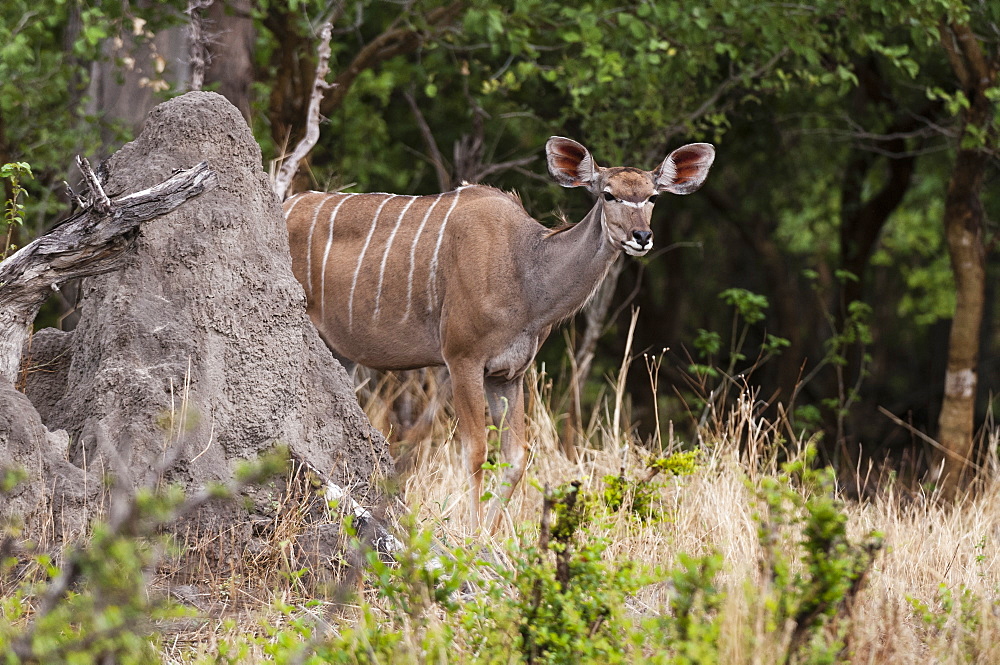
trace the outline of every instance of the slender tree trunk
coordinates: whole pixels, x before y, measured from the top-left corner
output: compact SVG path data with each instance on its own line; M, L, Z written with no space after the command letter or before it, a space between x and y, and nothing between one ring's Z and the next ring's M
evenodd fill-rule
M962 145L957 153L948 188L944 214L945 233L956 287L956 309L949 337L948 360L939 426L938 439L944 450L938 457L944 491L947 496L954 497L961 491L973 451L975 401L978 381L977 370L985 296L985 257L983 213L980 197L988 156L982 146L963 144L972 129L986 136L988 141L994 139L990 126L994 109L983 93L996 83L997 64L987 60L977 39L967 25L953 25L942 32L943 45L955 72L971 103L962 119Z
M943 480L949 494L954 494L961 486L967 460L971 457L973 445L975 399L978 380L977 369L985 294L985 254L983 240L983 213L980 197L986 158L982 152L964 149L959 151L949 184L944 214L946 237L956 288L956 308L949 336L948 359L941 413L939 419L939 441L949 453L943 454Z

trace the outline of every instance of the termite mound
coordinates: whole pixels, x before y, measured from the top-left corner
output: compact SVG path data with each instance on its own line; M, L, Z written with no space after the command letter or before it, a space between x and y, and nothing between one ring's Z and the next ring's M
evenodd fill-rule
M78 534L101 501L105 473L135 487L173 455L163 477L192 491L208 483L230 479L237 464L279 445L287 446L295 462L314 469L350 492L362 504L373 505L379 494L377 478L391 467L384 438L372 427L360 409L346 373L325 347L306 316L303 291L292 275L285 227L277 200L261 167L261 153L240 113L219 94L192 92L159 105L149 115L141 134L102 164L104 187L110 197L142 189L203 160L217 172L220 186L142 228L133 259L121 270L84 281L78 326L71 332L40 330L25 356L26 394L48 432L33 427L10 428L7 454L18 449L29 474L28 484L49 488L20 503L29 530L48 516L52 533ZM274 498L269 487L258 488L247 502L212 503L183 525L186 532L224 534L226 557L247 547ZM48 435L64 443L58 458L40 450ZM50 432L65 431L69 442ZM45 475L59 472L59 483Z

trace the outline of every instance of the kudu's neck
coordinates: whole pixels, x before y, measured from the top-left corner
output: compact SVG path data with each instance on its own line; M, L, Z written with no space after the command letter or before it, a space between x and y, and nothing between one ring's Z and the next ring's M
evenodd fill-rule
M601 222L602 208L601 201L597 201L587 215L573 227L543 239L536 245L534 255L530 257L531 265L537 269L527 290L537 294L533 301L539 311L539 316L553 324L571 316L583 306L607 274L610 267L622 251L611 245Z

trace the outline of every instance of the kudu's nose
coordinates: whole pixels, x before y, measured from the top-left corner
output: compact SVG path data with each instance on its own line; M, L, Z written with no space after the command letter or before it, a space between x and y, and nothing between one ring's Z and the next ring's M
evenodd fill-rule
M633 239L637 242L640 247L644 247L651 242L652 235L652 231L645 231L633 230L632 235Z

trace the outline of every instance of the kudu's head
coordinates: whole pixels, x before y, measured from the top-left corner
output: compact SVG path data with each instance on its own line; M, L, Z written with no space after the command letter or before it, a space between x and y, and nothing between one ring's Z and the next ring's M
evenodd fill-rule
M604 168L597 165L590 153L583 145L571 139L553 136L546 143L547 162L550 172L562 187L585 187L596 196L602 225L609 243L633 256L643 256L653 247L650 223L654 203L660 193L665 192L684 195L696 191L703 183L714 160L715 150L711 144L703 143L689 144L675 150L652 172L629 167Z

